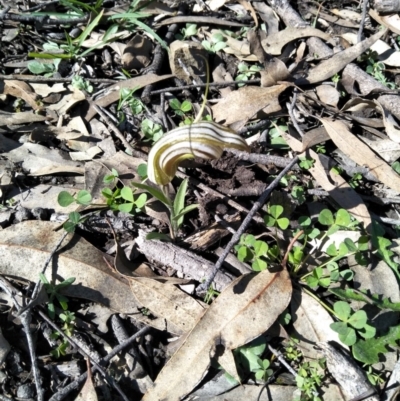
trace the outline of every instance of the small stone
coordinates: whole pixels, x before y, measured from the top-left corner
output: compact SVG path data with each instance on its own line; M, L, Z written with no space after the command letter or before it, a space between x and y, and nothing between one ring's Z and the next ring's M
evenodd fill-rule
M27 384L20 385L17 390L17 397L19 398L26 399L33 398L35 394L34 385L31 383L25 383Z

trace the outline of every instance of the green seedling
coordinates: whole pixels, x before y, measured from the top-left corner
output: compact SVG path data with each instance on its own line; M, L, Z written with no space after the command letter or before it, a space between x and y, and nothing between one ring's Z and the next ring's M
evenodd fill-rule
M239 72L236 78L235 77L235 81L246 81L250 79L256 75L262 69L261 67L256 65L248 66L248 64L244 62L242 62L238 64L238 72ZM242 86L245 84L243 83L238 86Z
M81 90L85 91L88 93L92 93L94 89L90 82L86 80L81 76L79 76L75 75L72 79L71 85L75 88Z
M313 167L315 160L311 158L308 158L304 156L300 156L299 159L300 161L299 166L307 170Z
M318 395L318 389L321 385L323 379L325 375L323 372L321 365L325 365L323 360L321 361L317 361L305 362L300 365L298 369L298 373L296 377L296 383L301 392L301 396L296 400L303 401L323 401Z
M397 173L400 174L400 162L396 161L392 164L392 166L393 170Z
M269 227L275 227L284 230L288 228L290 223L288 218L282 216L284 209L281 205L271 205L269 208L268 214L264 217L265 224Z
M258 240L252 235L245 234L241 236L240 243L234 247L237 252L237 256L240 262L251 262L253 271L263 271L268 267L268 263L270 263L277 260L279 256L279 248L275 245L270 247L265 241Z
M331 329L338 333L340 341L349 346L351 346L355 344L357 340L357 334L366 339L373 338L376 333L376 329L367 323L368 318L365 311L359 309L357 312L353 313L348 303L343 301L337 301L334 305L335 316L342 321L333 323L330 325Z
M289 131L287 125L278 125L278 128L273 127L268 131L268 135L270 139L269 146L275 149L285 150L290 148L287 143L282 136L280 132L281 131L285 132Z
M128 12L124 13L116 14L109 17L110 20L115 20L120 21L121 25L129 29L140 29L146 32L160 44L165 50L170 51L165 41L152 29L147 25L140 20L152 15L140 10L148 4L148 2L141 3L141 0L133 0L130 5Z
M185 125L189 125L189 124L193 123L193 118L188 118L187 113L191 112L193 109L192 103L190 101L186 100L181 103L178 99L174 98L169 103L170 106L173 110L176 115L185 118Z
M180 34L177 34L175 35L176 39L181 40L185 40L193 36L197 35L198 29L196 24L188 23L186 23L186 27L181 29L180 32Z
M355 173L351 179L350 178L349 185L353 188L357 188L361 183L363 178L361 173Z
M306 200L306 192L303 186L296 185L292 187L291 196L300 204L304 203Z
M177 191L174 201L172 202L166 194L159 190L145 184L137 183L132 182L132 185L148 192L166 206L170 213L170 239L165 234L153 233L149 234L147 238L152 239L175 240L179 230L183 223L185 215L199 206L198 204L192 204L185 207L185 199L187 191L188 181L186 178L181 184Z
M221 293L215 290L214 290L212 286L210 286L207 291L204 298L204 302L207 304L209 304Z
M161 125L158 124L148 119L144 119L141 124L141 130L148 141L156 142L161 138L164 133L162 129Z
M91 195L88 191L84 190L80 190L76 195L71 195L69 192L65 191L61 191L58 196L58 201L59 205L63 207L67 207L73 203L74 202L75 202L79 205L87 206L91 203L92 199Z
M110 210L123 212L124 213L131 213L140 212L144 206L147 200L147 195L143 193L138 196L135 196L133 191L129 186L124 186L121 188L116 188L113 190L107 187L102 189L101 193L105 197L107 205L110 209Z
M28 62L28 68L31 73L37 75L43 75L46 77L52 77L54 73L58 72L58 67L61 61L61 59L54 59L51 63L47 63L41 62L37 60L33 60Z
M220 33L216 33L211 36L210 40L204 40L201 42L202 46L209 52L212 53L216 53L218 52L227 46L224 36Z
M60 291L71 285L75 281L74 277L68 279L56 285L50 283L44 275L44 274L40 273L39 276L42 283L49 297L48 306L48 312L51 319L55 319L55 306L54 301L57 300L63 310L66 311L68 308L68 298L61 294Z
M137 115L143 112L144 108L144 105L142 101L138 98L134 96L134 94L137 90L140 87L138 86L132 89L125 88L121 88L120 93L120 97L117 109L119 112L125 106L129 107L133 115Z

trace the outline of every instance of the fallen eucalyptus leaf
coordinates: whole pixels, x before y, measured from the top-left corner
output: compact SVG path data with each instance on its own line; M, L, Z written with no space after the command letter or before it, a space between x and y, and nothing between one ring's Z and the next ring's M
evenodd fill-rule
M268 329L276 320L279 315L288 305L292 291L290 279L286 270L273 273L266 270L258 274L250 274L242 276L231 283L217 298L189 334L185 342L171 358L159 374L155 382L155 386L144 396L143 401L175 401L180 399L190 392L200 381L204 376L210 364L213 351L220 344L224 346L224 353L230 353L232 349L239 347L257 337Z
M361 166L365 165L370 169L370 173L380 180L384 184L390 188L400 192L400 176L383 160L353 134L344 123L340 121L336 121L326 118L322 118L320 119L334 143L340 150L355 162Z

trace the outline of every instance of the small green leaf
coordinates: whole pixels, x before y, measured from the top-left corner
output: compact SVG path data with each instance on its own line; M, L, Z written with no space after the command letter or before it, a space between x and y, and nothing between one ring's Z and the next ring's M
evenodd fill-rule
M283 213L284 209L281 205L271 205L269 209L269 214L276 219L278 219L281 214Z
M123 213L131 213L132 210L134 206L134 203L128 202L129 203L125 203L118 205L118 210Z
M180 110L181 108L181 111L186 112L184 113L191 111L192 109L192 103L186 100L181 104Z
M283 230L286 230L289 226L290 222L288 218L284 217L277 219L278 226Z
M298 220L299 225L303 228L309 227L311 224L311 218L308 216L300 216Z
M240 246L238 249L237 258L238 256L239 261L243 262L247 262L253 259L253 253L245 246Z
M276 219L270 215L266 215L264 218L264 221L267 227L274 227L275 225Z
M92 198L91 194L87 191L86 190L82 190L78 192L77 197L77 203L81 205L89 205L92 199Z
M334 305L334 310L340 319L345 321L349 318L351 311L351 309L348 303L343 301L336 301Z
M131 188L126 186L124 186L121 190L121 197L125 200L132 203L134 202L133 193Z
M69 213L69 218L70 222L71 222L76 225L79 224L79 223L81 216L78 212L73 212Z
M174 111L181 110L181 103L178 99L174 98L175 99L170 100L169 104L170 106Z
M268 251L268 244L263 241L257 240L254 244L254 248L255 256L257 257L266 256Z
M60 206L65 207L69 206L71 204L76 200L74 198L69 192L65 191L61 191L58 196L58 202Z
M334 224L334 220L332 212L328 209L325 209L321 211L318 218L319 223L323 225L330 226Z
M147 164L143 163L138 166L137 171L140 177L143 179L147 177Z
M344 242L348 250L348 251L352 252L356 252L359 250L354 242L354 241L349 238L345 238Z
M199 204L192 204L187 206L183 209L181 211L178 215L174 216L174 220L177 220L178 222L178 227L183 223L183 219L181 224L179 224L180 220L181 219L182 219L184 215L192 211L193 210L197 209L199 206Z
M147 199L147 195L145 193L141 193L143 194L140 194L138 198L137 198L135 202L135 206L140 209L143 208L146 203Z
M264 271L267 267L267 263L263 260L259 258L255 258L254 262L252 263L252 267L254 271Z
M335 225L336 224L340 226L347 227L349 226L351 222L351 218L349 213L344 209L339 209L336 215Z
M64 230L70 233L75 231L76 225L73 223L69 221L68 221L63 224L63 228L66 229Z
M348 324L357 329L361 329L362 328L366 325L367 321L367 316L365 311L363 310L359 310L353 314L348 320Z
M244 238L244 242L247 246L251 246L253 247L256 241L256 237L255 239L254 235L248 234L247 235L246 234Z

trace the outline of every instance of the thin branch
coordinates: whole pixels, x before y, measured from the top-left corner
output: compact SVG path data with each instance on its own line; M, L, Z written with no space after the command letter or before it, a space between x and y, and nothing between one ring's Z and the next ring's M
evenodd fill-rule
M152 329L148 326L146 326L133 335L123 342L112 349L111 352L100 361L101 364L105 364L109 362L113 357L132 344L137 338L142 336L148 333ZM80 384L86 380L87 376L87 371L77 378L67 386L60 390L51 397L48 401L60 401L64 399L70 392L78 388ZM92 366L92 374L97 370L96 366Z
M357 43L361 42L363 37L363 32L365 21L367 14L368 5L369 1L367 0L363 0L363 3L362 12L359 30L357 36Z
M224 251L219 258L214 267L213 272L204 283L197 288L197 292L205 291L209 288L213 281L218 271L221 267L224 261L235 244L236 245L239 241L241 236L244 232L249 224L251 220L256 213L264 204L272 192L286 173L296 164L298 160L298 156L293 158L291 163L286 167L282 171L268 186L264 192L254 204L252 208L249 213L243 221L236 233L226 247Z
M94 366L93 371L95 367L102 375L108 383L110 385L116 389L121 396L124 401L129 401L129 400L122 390L113 377L109 376L103 368L83 349L79 345L76 341L59 329L57 325L38 307L37 313L38 311L39 315L71 345L77 349L80 354L89 359Z

